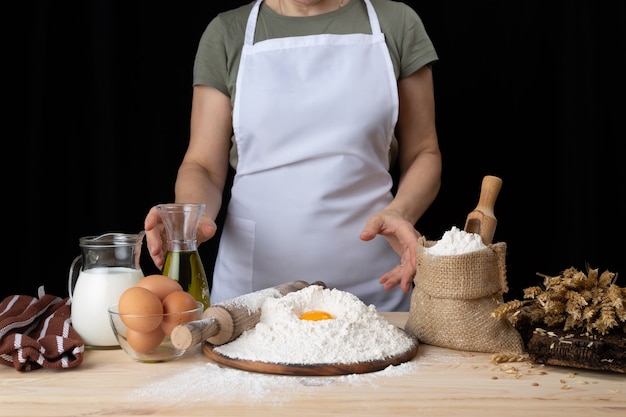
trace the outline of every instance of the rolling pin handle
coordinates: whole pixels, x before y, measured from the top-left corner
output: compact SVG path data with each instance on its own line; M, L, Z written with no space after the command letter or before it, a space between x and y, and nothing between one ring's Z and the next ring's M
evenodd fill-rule
M219 323L212 317L208 317L203 319L193 321L177 325L172 331L171 336L171 341L175 348L180 349L188 349L193 346L200 343L210 337L218 333L220 329Z

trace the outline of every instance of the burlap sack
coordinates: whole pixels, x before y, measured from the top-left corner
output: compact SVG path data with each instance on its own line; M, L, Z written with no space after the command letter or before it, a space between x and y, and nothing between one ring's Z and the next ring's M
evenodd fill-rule
M416 336L422 343L465 351L496 353L505 352L519 354L524 351L523 341L518 331L505 319L495 319L491 314L503 301L503 293L508 291L505 260L506 244L502 242L490 245L485 249L458 255L436 255L428 254L425 249L437 243L420 237L417 248L417 272L414 280L415 286L412 292L409 318L404 328Z

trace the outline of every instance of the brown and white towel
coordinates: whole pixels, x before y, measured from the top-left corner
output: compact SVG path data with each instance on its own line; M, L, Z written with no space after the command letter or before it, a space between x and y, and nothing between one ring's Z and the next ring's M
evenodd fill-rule
M83 341L71 324L71 302L69 298L61 298L57 296L46 294L42 285L38 291L39 298L23 295L12 295L5 298L0 302L0 364L14 367L19 371L29 371L40 368L73 368L82 362L85 347Z

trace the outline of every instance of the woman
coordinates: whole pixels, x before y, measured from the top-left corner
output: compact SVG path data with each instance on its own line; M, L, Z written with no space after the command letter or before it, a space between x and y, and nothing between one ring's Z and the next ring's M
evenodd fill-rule
M420 233L413 227L434 200L440 187L441 159L435 125L433 83L430 65L438 58L417 14L404 3L384 0L259 0L217 16L208 26L201 39L195 60L190 141L175 183L175 202L203 202L207 207L197 233L199 243L213 237L218 229L214 221L219 211L230 162L236 172L213 275L211 301L215 303L292 280L323 281L330 287L350 292L380 311L408 311L411 285L415 271L415 246ZM147 248L158 268L164 261L164 231L154 207L146 217ZM399 164L398 190L393 196L390 163Z

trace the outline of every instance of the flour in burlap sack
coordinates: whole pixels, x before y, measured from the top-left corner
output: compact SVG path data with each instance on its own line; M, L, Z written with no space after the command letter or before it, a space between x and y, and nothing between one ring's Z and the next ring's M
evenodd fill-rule
M505 260L506 244L501 242L478 248L472 247L468 252L449 255L432 253L445 253L428 250L438 242L428 241L422 236L417 245L417 272L414 280L415 286L412 292L409 316L405 329L416 336L423 343L460 350L491 353L506 352L518 354L524 352L523 342L519 333L507 320L493 318L492 313L503 301L503 293L508 291ZM467 232L453 228L452 232L463 234Z

